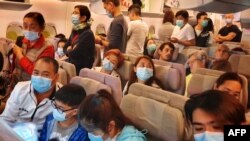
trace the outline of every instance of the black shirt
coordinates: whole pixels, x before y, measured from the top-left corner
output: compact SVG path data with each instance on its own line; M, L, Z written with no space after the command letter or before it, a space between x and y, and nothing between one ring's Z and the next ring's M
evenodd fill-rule
M240 42L241 41L241 37L242 33L236 25L232 25L229 27L225 26L219 30L219 34L222 36L226 36L231 32L233 32L237 35L230 41L235 42Z

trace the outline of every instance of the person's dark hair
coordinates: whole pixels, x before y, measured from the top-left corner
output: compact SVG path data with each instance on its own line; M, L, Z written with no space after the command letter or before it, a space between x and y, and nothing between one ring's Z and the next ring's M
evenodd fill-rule
M208 21L208 25L202 29L204 30L202 31L212 31L210 32L214 33L214 28L213 21L209 18L205 19Z
M31 18L37 22L41 29L44 29L45 27L45 20L42 14L38 12L31 12L27 13L24 17L25 18Z
M113 98L112 95L105 90L99 90L96 94L92 94L87 96L81 104L80 106L79 115L80 122L84 127L88 125L84 122L87 122L95 125L94 126L94 127L99 128L106 133L108 132L107 130L108 124L109 126L110 121L114 120L116 125L116 128L121 129L126 125L132 124L132 123L122 112L118 105Z
M45 62L49 64L51 64L49 63L53 64L54 73L58 73L59 65L57 61L53 58L49 57L43 57L39 58L36 62L41 61Z
M217 88L224 83L229 80L235 81L239 82L242 87L243 85L243 81L239 75L237 73L233 72L227 72L223 74L216 80L216 86Z
M200 109L216 117L216 120L224 125L227 124L231 124L240 125L241 123L246 121L245 114L245 110L242 104L239 103L239 101L235 100L235 98L225 92L216 90L209 90L202 93L196 94L191 96L189 100L185 103L184 110L185 108L186 119L189 124L192 124L193 120L193 115L192 117L193 112L197 109Z
M185 10L181 10L177 12L175 16L177 19L178 16L182 16L184 19L188 19L189 17L189 15L187 11Z
M84 99L86 97L86 93L83 87L75 84L68 84L64 86L58 90L55 94L55 100L57 100L69 106L74 107L78 107Z
M63 34L61 33L56 35L55 34L55 38L57 38L62 39L67 37Z
M203 12L199 12L196 16L196 18L197 20L201 18L201 16L207 16L208 14L207 13L202 11Z
M141 16L141 9L140 5L136 4L134 4L130 6L128 10L128 12L132 12L136 15L139 16Z
M146 59L151 63L153 71L153 76L146 81L145 85L151 86L153 83L154 82L159 86L161 87L159 88L163 88L163 86L159 80L155 77L155 67L153 62L151 58L147 56L141 56L137 58L135 62L134 67L136 67L138 63L139 63L141 59ZM136 82L137 82L138 78L137 79L136 72L135 73L134 69L132 69L130 74L130 78L128 82L128 86L126 92L127 93L130 86L131 85Z
M169 22L173 24L174 22L174 14L172 10L169 10L165 12L163 20L163 23Z
M103 4L104 3L112 2L116 7L120 6L120 0L102 0Z
M80 13L80 16L86 16L86 20L83 22L86 22L90 19L91 15L91 14L87 6L83 5L77 5L73 8L75 8L79 9Z
M174 50L172 51L175 51L175 47L174 44L173 44L170 42L164 42L166 43L162 43L159 48L159 50L161 50L162 51L165 47L166 45L170 47L172 49Z
M141 0L132 0L133 5L134 4L138 4L141 8L142 7L142 3Z
M65 38L63 38L59 40L58 43L58 45L61 41L62 42L66 43L67 41L67 39Z

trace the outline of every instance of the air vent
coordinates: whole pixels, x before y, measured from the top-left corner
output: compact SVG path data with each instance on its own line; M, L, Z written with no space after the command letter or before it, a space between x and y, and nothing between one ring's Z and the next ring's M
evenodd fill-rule
M29 9L32 5L33 4L30 4L29 0L0 0L0 9L9 10L21 11Z

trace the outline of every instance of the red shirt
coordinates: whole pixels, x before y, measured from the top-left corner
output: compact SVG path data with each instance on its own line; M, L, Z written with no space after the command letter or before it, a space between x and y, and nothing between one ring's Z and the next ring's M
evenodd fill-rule
M25 56L19 60L19 64L25 72L26 72L31 75L34 68L34 64L36 63L31 61ZM47 41L45 40L44 36L40 36L40 37L37 41L33 46L30 46L30 41L25 38L21 41L25 44L27 44L27 49L32 48L40 48L45 44L43 43ZM54 58L54 47L51 45L50 45L38 56L37 60L38 59L42 57L49 57Z

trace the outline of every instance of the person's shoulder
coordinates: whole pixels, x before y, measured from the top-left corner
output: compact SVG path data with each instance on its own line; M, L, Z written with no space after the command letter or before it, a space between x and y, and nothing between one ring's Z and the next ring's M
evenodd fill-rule
M124 127L121 132L117 139L119 141L125 141L123 140L129 141L127 140L132 141L137 141L146 140L146 139L143 133L142 133L137 129L133 126L131 125L128 125L124 126Z
M25 89L29 87L30 87L31 83L31 81L21 81L17 83L15 87L16 88L21 89Z

